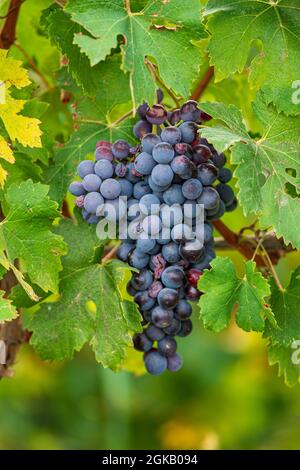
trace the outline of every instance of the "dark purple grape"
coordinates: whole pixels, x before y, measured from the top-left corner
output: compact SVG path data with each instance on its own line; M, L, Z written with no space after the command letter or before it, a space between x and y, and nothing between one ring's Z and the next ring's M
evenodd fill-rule
M232 178L232 171L230 169L226 168L221 168L219 174L218 178L221 183L228 183Z
M168 121L173 125L177 124L181 119L181 114L180 109L175 109L173 112L168 115Z
M161 105L160 104L156 104L146 112L146 120L152 124L158 125L162 124L166 121L167 117L167 112L165 108Z
M159 375L163 373L166 369L168 364L167 359L158 352L155 350L150 350L149 352L145 353L144 358L145 366L148 372L152 375Z
M192 307L190 304L190 303L183 299L179 300L175 308L175 318L179 320L185 320L189 318L192 314Z
M129 154L130 146L125 140L120 139L113 144L112 148L112 152L115 158L118 159L122 159L127 158Z
M182 365L182 359L180 355L176 353L174 356L168 357L167 362L167 367L170 372L176 372L181 369Z
M155 300L149 297L148 292L147 290L143 291L138 291L136 295L134 296L134 300L138 305L140 307L141 311L145 311L149 310L153 308L155 304Z
M181 328L181 321L176 318L173 318L171 324L163 330L167 335L172 336L176 336L180 330Z
M193 301L197 301L200 297L201 296L201 292L194 286L190 285L189 284L186 288L185 292L187 300Z
M163 288L159 293L157 299L158 303L162 308L169 309L173 309L176 305L179 299L178 292L174 289L167 288Z
M197 165L199 165L206 162L213 157L210 149L208 146L200 144L197 144L193 149L193 154L192 158L193 162Z
M153 277L150 271L146 269L143 269L138 272L133 274L131 281L131 285L138 291L142 291L146 290L150 287L153 282Z
M151 324L145 329L145 333L150 340L153 341L158 341L162 339L165 335L164 331L161 329L152 324Z
M143 333L139 333L134 336L133 339L134 348L139 351L145 352L149 351L152 347L152 341Z
M137 109L137 114L139 115L141 119L145 119L146 118L146 114L147 112L150 108L147 102L144 101Z
M135 125L133 129L134 136L138 139L142 139L144 136L152 131L152 126L150 123L150 122L143 120L139 120Z
M193 328L192 323L190 319L188 319L181 322L181 328L179 332L178 331L178 336L182 337L186 337L187 336L191 333Z
M157 306L152 310L152 321L154 325L160 328L165 328L171 325L172 320L174 316L174 312L172 310L161 308L163 307Z
M165 336L162 340L158 341L158 349L159 353L166 357L170 357L174 355L175 354L177 349L177 345L176 341L173 337L169 336Z

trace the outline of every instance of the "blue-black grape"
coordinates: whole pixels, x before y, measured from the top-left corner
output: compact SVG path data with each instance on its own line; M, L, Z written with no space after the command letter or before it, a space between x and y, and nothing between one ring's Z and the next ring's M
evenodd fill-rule
M182 365L182 358L177 352L176 354L172 356L167 358L167 367L170 372L176 372L181 369Z
M167 164L171 162L175 154L173 147L171 144L163 141L155 145L152 151L152 153L154 160L158 163L163 164Z
M185 320L189 318L192 314L192 306L184 299L180 299L177 304L175 308L175 315L176 319L181 320Z
M181 322L181 328L178 334L178 336L183 337L188 336L191 332L193 328L192 323L190 319L188 319Z
M216 189L225 205L225 206L230 205L232 204L235 198L234 192L233 191L231 187L225 184L221 183L220 183L216 186L215 190Z
M194 200L198 198L201 194L203 189L203 187L200 181L199 180L194 178L195 179L189 179L183 183L182 188L182 192L185 198L190 200Z
M219 193L213 188L208 186L203 188L203 191L197 201L199 204L203 204L205 209L209 210L217 208L219 204L220 200Z
M164 142L166 142L172 145L174 145L180 142L181 140L181 133L180 129L176 127L171 126L163 129L161 135L161 140ZM159 163L164 163L162 162L161 162Z
M181 136L182 142L184 142L190 144L196 139L197 135L198 126L193 122L192 121L188 121L179 125L179 128L181 132Z
M168 288L163 288L159 293L157 299L159 305L163 308L169 309L173 309L176 305L179 299L179 296L177 290Z
M185 200L185 198L182 192L182 186L178 184L172 184L167 190L163 192L163 198L164 202L170 206L174 205L175 204L183 204Z
M169 327L171 323L174 316L174 312L172 310L163 308L159 306L156 306L152 311L152 321L154 325L160 328L164 328Z
M144 312L150 310L154 307L155 303L155 300L149 296L148 291L146 290L142 291L138 291L134 297L135 302L139 305L141 311Z
M94 167L95 165L93 161L89 160L85 160L81 162L80 162L77 169L78 173L78 175L82 178L83 178L87 175L94 173Z
M95 165L94 172L95 170L96 175L100 177L102 180L107 179L112 177L114 172L114 168L112 163L110 161L102 159L103 160L99 160Z
M151 324L145 329L145 333L150 340L153 341L160 341L165 335L164 331L160 328L159 328L152 324Z
M139 154L134 163L134 168L142 175L150 175L152 171L155 167L156 163L152 156L149 153L143 152Z
M158 352L155 350L151 350L145 354L144 358L145 366L148 372L152 375L159 375L163 373L167 368L168 364L167 359Z
M92 214L96 214L97 210L98 207L103 205L104 204L104 200L102 196L97 192L90 192L85 196L84 203L84 207L86 211Z
M134 136L137 138L142 139L144 136L152 131L152 126L150 122L143 120L139 120L135 125L133 129Z
M219 174L218 178L221 183L228 183L232 178L232 171L230 169L226 168L221 168Z
M137 242L136 246L139 251L143 253L151 254L151 252L156 245L156 243L155 239L147 238L139 238L137 241Z
M121 186L118 180L112 179L113 178L109 178L105 180L104 180L101 185L100 187L100 191L103 197L107 199L114 199L118 197L120 195L121 191Z
M87 174L83 179L83 183L82 183L85 190L89 192L97 192L99 189L102 182L101 178L95 174Z
M175 354L177 349L177 345L176 341L173 337L169 336L165 336L162 340L158 341L158 350L160 354L166 357L170 357L174 355Z
M162 283L167 287L170 288L175 289L180 287L185 284L186 280L185 274L183 269L179 267L175 266L170 266L164 270L161 276Z
M151 173L151 177L154 183L160 187L164 187L170 184L171 184L172 180L173 180L174 174L170 165L164 164L157 164L153 169Z
M177 262L180 260L179 247L175 242L170 242L162 247L162 254L164 258L167 262L172 264Z
M181 328L181 321L174 317L172 320L171 324L167 327L163 329L164 333L170 336L176 336L180 330Z
M213 184L219 176L219 172L216 166L212 164L207 162L208 163L203 163L198 166L198 177L201 181L204 186L208 186Z
M129 253L128 259L128 263L133 267L138 269L142 269L146 267L147 266L150 259L149 255L146 254L136 249L135 249Z
M153 149L155 145L161 142L161 137L155 134L150 133L148 134L147 134L142 138L141 143L143 152L150 154L152 154Z
M134 336L133 341L135 349L139 351L145 352L149 351L152 347L153 342L147 337L145 333L139 333Z
M150 287L153 282L153 276L150 271L146 269L143 269L138 272L133 274L131 281L131 285L138 291L142 290L146 290Z
M82 182L76 181L77 182L72 182L69 187L69 190L72 195L77 196L77 197L85 194L85 190L83 186Z

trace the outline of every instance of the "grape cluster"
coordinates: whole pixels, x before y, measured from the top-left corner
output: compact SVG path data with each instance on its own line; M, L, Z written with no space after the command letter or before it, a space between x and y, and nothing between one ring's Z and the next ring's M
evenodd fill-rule
M209 269L211 261L215 257L212 222L222 217L225 212L234 210L238 204L231 187L227 185L232 176L231 171L225 167L226 157L199 135L199 124L211 118L197 107L197 102L190 100L174 111L169 113L161 103L162 96L158 91L158 102L151 109L146 102L138 108L140 119L134 127L134 136L141 141L136 147L131 147L125 140L119 140L113 144L103 141L97 143L95 154L96 162L85 160L78 165L78 174L82 180L70 184L70 192L76 196L75 204L82 209L83 218L89 223L96 223L102 219L119 224L126 219L128 230L125 237L118 234L123 240L118 250L118 258L137 269L127 286L127 290L137 304L143 318L143 332L134 336L134 345L137 350L143 352L145 365L150 374L159 375L167 369L173 373L182 367L182 358L177 352L175 336L184 337L192 332L192 308L189 302L197 300L201 294L197 288L197 283L204 269ZM201 216L204 221L198 234L197 222ZM127 204L122 199L127 198Z

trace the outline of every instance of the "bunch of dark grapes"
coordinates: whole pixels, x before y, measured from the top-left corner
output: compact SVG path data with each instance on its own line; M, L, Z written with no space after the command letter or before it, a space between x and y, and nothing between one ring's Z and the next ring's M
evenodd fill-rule
M238 204L231 187L227 185L233 175L226 165L226 155L217 153L213 146L199 136L199 124L210 119L208 115L198 109L197 102L190 100L174 111L169 113L161 104L162 96L158 91L158 103L151 108L145 103L137 110L140 118L133 130L135 137L141 141L136 147L131 147L125 140L119 140L113 144L105 141L98 142L95 153L96 162L85 160L78 165L78 175L83 179L70 184L70 192L77 197L75 204L82 209L82 216L89 223L96 223L101 219L120 224L125 219L128 224L128 233L118 249L118 258L139 271L134 273L127 287L128 293L133 296L143 317L143 332L134 336L134 348L144 353L144 363L149 374L158 375L167 370L174 372L182 367L182 358L177 352L176 336L187 337L192 331L192 307L190 302L198 299L201 294L197 288L197 283L204 269L210 269L210 263L215 257L212 222L222 217L225 212L234 210ZM199 204L204 210L204 225L198 237L196 221L199 216ZM120 196L127 197L127 205L121 200ZM165 235L164 227L169 229Z

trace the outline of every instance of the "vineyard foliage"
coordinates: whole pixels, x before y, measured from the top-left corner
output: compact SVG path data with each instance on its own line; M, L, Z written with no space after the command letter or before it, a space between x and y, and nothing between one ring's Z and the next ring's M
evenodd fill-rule
M269 363L275 364L288 385L299 383L300 365L292 359L294 341L300 340L300 270L296 266L288 285L282 285L276 264L290 252L300 250L300 6L298 0L231 0L73 0L52 2L48 0L27 0L21 4L16 27L16 38L8 49L0 49L0 180L1 190L0 255L2 286L0 302L0 339L5 339L7 323L21 319L24 328L30 332L30 343L39 356L46 360L70 359L88 343L92 349L97 362L114 370L125 368L133 334L140 331L140 312L124 289L131 272L128 265L106 256L116 242L97 238L94 226L83 222L68 191L79 162L92 157L97 141L124 139L133 145L137 144L132 129L137 120L136 110L145 100L151 105L156 102L156 89L162 88L165 98L165 106L170 110L177 108L190 97L199 100L199 107L214 118L200 128L201 137L205 138L220 152L225 152L234 176L232 186L238 196L241 225L230 227L235 215L225 220L229 228L216 226L216 236L222 236L232 249L245 255L243 272L239 272L231 258L220 254L200 278L198 286L203 293L193 315L200 317L204 327L219 333L234 321L242 330L259 332L268 344ZM0 0L0 29L5 25L10 2ZM276 248L270 251L263 243L271 238ZM13 285L6 288L8 272L14 276ZM252 229L238 233L250 221Z

